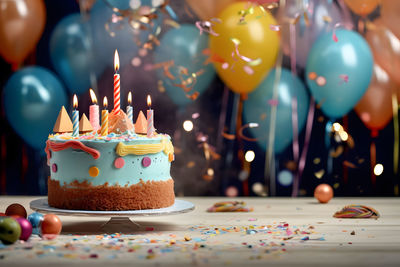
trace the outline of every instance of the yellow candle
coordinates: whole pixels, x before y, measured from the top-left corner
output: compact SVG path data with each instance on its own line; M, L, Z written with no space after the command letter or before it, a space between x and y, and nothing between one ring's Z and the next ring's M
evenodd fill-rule
M104 104L104 109L102 110L101 119L101 135L104 136L108 135L108 118L107 101L107 97L104 97L103 106Z

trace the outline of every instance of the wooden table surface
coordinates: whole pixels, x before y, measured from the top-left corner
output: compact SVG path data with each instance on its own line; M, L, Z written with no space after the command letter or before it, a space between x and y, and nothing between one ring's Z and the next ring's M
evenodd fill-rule
M400 266L400 198L335 198L327 204L320 204L311 198L238 198L234 200L245 201L247 205L254 208L254 212L220 213L209 213L205 210L215 202L232 200L227 198L203 197L189 197L181 199L194 203L196 207L194 211L185 214L153 217L138 217L132 218L139 226L118 223L103 225L109 218L60 216L63 223L63 232L54 240L43 240L37 236L32 236L28 242L5 246L0 246L0 266L48 266L73 264L82 265L129 265L133 266L150 265L190 266L194 265L205 266L243 266L247 265L302 266ZM332 217L334 212L349 204L367 205L376 209L382 216L378 219L337 219ZM0 211L4 211L9 204L19 203L28 208L30 202L38 197L20 197L1 196L0 201Z

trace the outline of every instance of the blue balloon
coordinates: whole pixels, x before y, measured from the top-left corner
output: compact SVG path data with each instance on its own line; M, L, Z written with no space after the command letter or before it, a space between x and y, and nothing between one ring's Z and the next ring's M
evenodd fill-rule
M37 149L41 149L45 147L45 143L49 134L52 130L54 124L57 118L59 111L62 106L67 104L67 97L64 87L57 77L53 73L46 69L41 67L27 67L13 74L7 82L4 88L4 107L6 116L11 125L18 134L31 146Z
M162 68L157 69L157 77L162 80L167 93L174 103L180 106L185 106L193 101L187 97L183 89L175 85L177 84L181 84L182 67L186 68L188 72L188 75L183 75L183 81L191 77L190 74L202 71L197 77L195 84L190 92L188 93L189 95L196 91L200 93L206 90L214 78L215 74L215 70L212 64L205 65L203 64L207 57L201 52L208 47L208 35L199 35L198 29L192 25L182 24L181 27L169 30L160 40L160 44L156 49L154 53L154 64L170 61L173 61L173 65L169 69L170 73L174 76L173 80L165 74L164 69Z
M332 32L321 35L313 45L310 51L306 67L306 80L312 94L324 113L332 119L339 118L348 113L357 103L365 93L369 85L372 76L373 66L373 57L370 49L367 43L359 33L348 30L341 29L336 30L337 42L332 39Z
M81 15L77 13L78 14L72 14L62 19L57 25L52 34L50 41L50 56L54 67L65 83L71 93L81 94L87 92L91 84L91 77L94 77L99 74L105 68L94 60L91 43L88 37L89 30L87 24L82 21Z
M309 105L309 96L302 82L288 70L282 68L281 76L278 87L278 99L275 123L275 131L274 152L277 154L281 153L292 141L293 137L292 118L292 99L297 97L297 103L298 131L301 132L305 124ZM250 132L257 140L258 145L263 149L266 149L268 140L272 105L268 102L273 99L273 94L276 69L272 69L266 79L260 84L256 90L249 94L248 98L244 103L243 109L244 119L247 123L259 123L259 127L255 128L249 128Z

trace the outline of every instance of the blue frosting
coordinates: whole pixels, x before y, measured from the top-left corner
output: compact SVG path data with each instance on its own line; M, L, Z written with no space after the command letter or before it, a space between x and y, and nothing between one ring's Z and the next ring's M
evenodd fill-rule
M76 140L81 142L85 145L99 151L101 155L98 159L94 159L92 155L84 151L69 148L59 151L51 151L50 165L51 175L51 179L60 181L60 185L69 184L75 181L82 182L86 181L95 186L104 184L113 185L128 186L136 184L142 180L143 182L152 181L164 181L171 179L170 170L171 164L168 159L168 155L161 151L155 154L139 155L129 155L122 157L126 164L121 168L116 168L114 164L115 160L121 157L115 153L118 142L122 142L126 145L139 144L154 144L162 142L160 136L152 138L135 136L134 139L127 138L128 141L111 138L111 140L94 139L86 140ZM99 168L99 174L95 177L89 176L89 170L92 166ZM144 157L150 158L151 162L150 166L144 168L142 161ZM63 140L55 136L48 139L57 142L65 142L70 140ZM56 172L52 169L52 164L56 164Z

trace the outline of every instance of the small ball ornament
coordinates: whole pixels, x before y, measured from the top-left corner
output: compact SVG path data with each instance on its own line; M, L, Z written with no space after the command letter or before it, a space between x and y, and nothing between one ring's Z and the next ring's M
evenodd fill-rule
M5 244L12 244L18 240L21 234L21 228L19 224L16 220L16 219L9 217L4 217L0 218L0 240Z
M43 214L36 212L34 212L28 216L28 219L32 226L32 233L38 235L40 234L40 230L41 222L42 222L44 217Z
M20 217L25 218L27 217L27 213L25 208L20 204L16 203L12 203L14 204L9 205L6 210L5 214L8 216L16 215Z
M27 219L23 218L19 217L21 218L17 218L16 220L19 224L21 228L21 233L19 239L25 241L27 241L31 235L32 233L32 226L30 222Z
M332 199L333 195L333 190L331 186L327 184L319 184L315 189L314 193L314 197L321 203L327 203Z
M62 223L58 216L57 216L53 214L48 214L44 215L43 220L41 223L41 236L46 239L54 239L61 231L62 227Z

